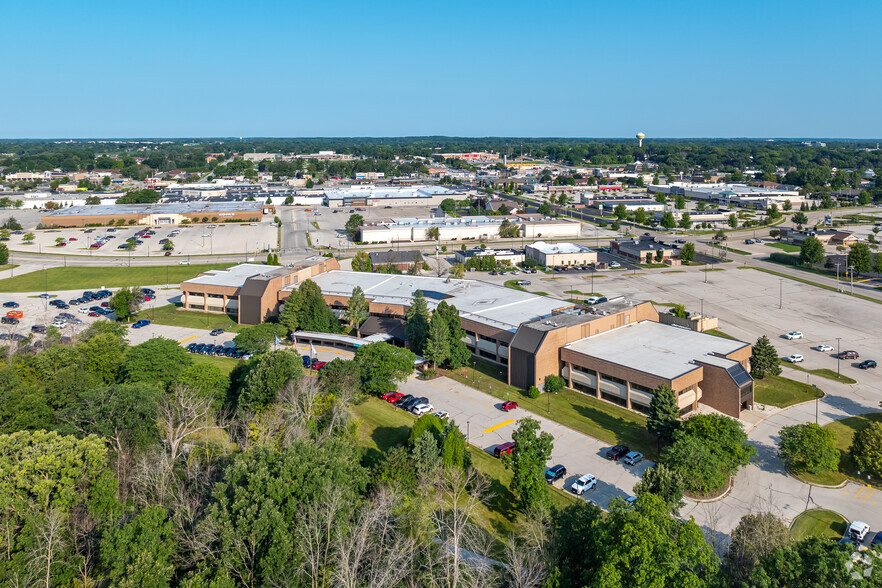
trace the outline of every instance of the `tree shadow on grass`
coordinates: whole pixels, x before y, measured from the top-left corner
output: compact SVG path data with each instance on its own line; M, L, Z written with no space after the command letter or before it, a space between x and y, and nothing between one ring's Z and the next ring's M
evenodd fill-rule
M374 429L371 434L371 438L377 446L376 448L366 448L362 460L362 464L367 467L372 467L381 461L389 450L396 446L406 442L410 433L410 427L402 425L397 427L385 426L381 426Z
M657 460L657 451L656 444L652 436L645 427L640 424L617 417L589 406L571 403L571 408L581 416L595 423L605 430L610 432L615 436L614 443L628 445L631 449L639 451L651 459ZM612 441L601 439L603 441L611 442Z

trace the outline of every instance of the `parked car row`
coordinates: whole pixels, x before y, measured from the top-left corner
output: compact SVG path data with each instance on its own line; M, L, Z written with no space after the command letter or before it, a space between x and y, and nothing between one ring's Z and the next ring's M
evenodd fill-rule
M390 392L380 397L389 403L418 416L429 413L433 413L435 407L430 403L428 398L424 397L419 397L409 394L405 395L398 392ZM441 411L439 412L434 412L434 414L440 418L446 418L448 413Z
M860 354L854 350L845 350L838 353L834 354L835 358L841 360L854 360L860 358ZM789 340L798 340L804 338L804 334L800 331L792 331L782 335L783 338ZM877 362L874 360L865 360L855 365L860 369L871 369L877 367ZM792 363L804 362L804 355L796 353L783 358L783 360ZM813 347L813 349L820 352L828 353L834 350L833 346L826 344L819 344Z
M243 351L238 351L235 345L231 345L227 346L219 344L212 344L192 343L186 346L186 351L197 354L246 360L250 359L252 355Z
M303 367L309 369L315 370L317 371L323 369L328 362L318 360L318 357L311 357L308 355L303 355L302 358Z

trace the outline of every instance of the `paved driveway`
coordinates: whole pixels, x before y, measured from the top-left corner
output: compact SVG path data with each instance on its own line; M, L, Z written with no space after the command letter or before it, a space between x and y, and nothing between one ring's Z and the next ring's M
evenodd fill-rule
M568 473L564 481L556 484L568 490L576 479L586 473L593 474L598 480L597 488L584 494L584 498L605 508L614 497L626 497L632 494L632 488L645 470L654 464L646 460L635 466L627 466L620 462L609 461L603 456L609 445L594 438L575 431L548 419L519 408L506 413L500 409L502 402L496 398L442 376L429 382L411 378L400 387L401 392L428 397L437 410L446 410L468 436L473 445L491 454L496 445L509 441L519 419L530 416L539 421L542 429L554 436L554 447L551 459L547 465L564 464Z

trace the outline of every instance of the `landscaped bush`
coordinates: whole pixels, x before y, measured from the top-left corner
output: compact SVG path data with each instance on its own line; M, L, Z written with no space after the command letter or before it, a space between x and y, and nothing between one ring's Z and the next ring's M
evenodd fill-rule
M770 254L770 259L775 262L792 266L799 265L799 258L798 256L785 253L781 252L775 252Z
M532 399L536 399L540 397L540 391L536 386L532 386L528 389L527 393L528 397Z
M546 393L554 393L558 392L564 388L566 384L566 382L563 377L555 375L550 375L546 377L544 385L544 389Z

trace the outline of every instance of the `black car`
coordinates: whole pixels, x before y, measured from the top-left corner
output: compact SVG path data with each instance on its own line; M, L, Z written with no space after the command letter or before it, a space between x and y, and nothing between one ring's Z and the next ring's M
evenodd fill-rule
M5 324L9 324L14 325L19 324L19 319L11 317L5 316L1 317L0 318L0 323Z
M148 295L154 295L155 293L155 291L149 288L141 288L142 292Z
M408 402L414 399L413 395L408 394L404 396L394 403L395 406L402 407L405 402Z
M19 304L16 302L12 301L8 301L8 302L3 303L3 307L8 308L18 308Z
M416 406L420 404L427 403L429 402L429 399L425 397L418 397L420 398L415 398L405 404L401 405L401 409L402 408L409 411Z
M77 305L82 303L83 302L79 299L72 299L68 301L69 306L70 305Z
M47 332L47 327L44 325L33 325L30 330L34 333L42 334L46 334Z
M864 361L858 364L857 366L859 369L863 369L876 368L877 364L875 360L864 360Z
M617 445L608 449L605 455L607 459L613 460L617 460L627 455L630 451L629 447L621 445Z
M212 336L215 336L220 335L224 333L224 329L215 329L210 332L211 337Z
M548 484L552 484L558 480L566 476L567 472L566 468L562 465L559 464L547 469L545 473L545 479Z
M188 352L192 352L193 350L197 345L196 343L190 343L186 348L186 349Z

